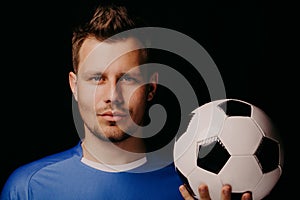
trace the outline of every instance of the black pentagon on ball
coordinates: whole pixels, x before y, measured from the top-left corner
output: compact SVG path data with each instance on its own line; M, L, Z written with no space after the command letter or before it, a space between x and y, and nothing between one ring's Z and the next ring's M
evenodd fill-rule
M218 140L212 141L212 142L199 145L197 159L197 166L201 168L216 174L220 173L219 172L225 164L230 157L230 155L221 142L217 139Z
M251 105L248 104L240 101L234 100L230 100L223 102L218 105L218 107L219 107L225 112L227 116L241 116L250 117L251 115L251 109L252 111Z
M263 173L266 173L271 171L277 168L280 163L280 155L279 157L280 152L280 148L279 143L275 141L272 139L265 137L263 137L259 146L255 153L255 155L257 158Z

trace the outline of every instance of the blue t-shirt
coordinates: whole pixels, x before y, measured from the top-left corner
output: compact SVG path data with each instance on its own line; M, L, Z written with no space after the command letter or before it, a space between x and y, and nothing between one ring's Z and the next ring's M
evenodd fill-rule
M20 167L11 174L3 188L1 195L0 200L69 200L120 200L118 199L127 200L170 200L183 199L178 189L182 182L176 171L173 163L159 169L142 173L122 172L108 172L99 170L82 163L82 149L80 143L70 149L63 152L52 155L30 163Z

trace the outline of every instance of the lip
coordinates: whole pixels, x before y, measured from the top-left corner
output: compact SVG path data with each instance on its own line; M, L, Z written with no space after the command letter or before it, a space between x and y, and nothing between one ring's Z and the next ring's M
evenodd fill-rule
M126 117L127 115L125 113L117 111L106 111L101 113L100 112L99 116L108 121L119 121Z

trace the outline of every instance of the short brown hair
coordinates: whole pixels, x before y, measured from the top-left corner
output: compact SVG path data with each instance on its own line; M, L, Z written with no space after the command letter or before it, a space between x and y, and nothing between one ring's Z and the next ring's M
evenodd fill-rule
M90 37L95 38L100 41L103 41L108 38L114 35L124 31L132 29L146 26L146 22L137 16L130 14L128 9L124 5L110 4L101 5L97 6L91 20L81 26L79 26L73 31L72 44L72 59L73 69L75 73L77 73L80 60L79 53L81 47L85 39Z

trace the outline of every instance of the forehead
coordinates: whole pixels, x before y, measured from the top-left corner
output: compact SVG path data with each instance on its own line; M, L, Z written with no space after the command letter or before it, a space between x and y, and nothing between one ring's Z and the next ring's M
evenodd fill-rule
M142 59L141 55L141 51L133 51L143 48L139 41L134 38L128 38L116 41L108 41L110 42L105 41L101 42L93 38L87 38L84 42L79 53L80 53L80 57L79 70L83 71L89 68L97 68L101 69L105 68L114 62L123 59L119 59L126 57L126 61L135 62L138 64Z

